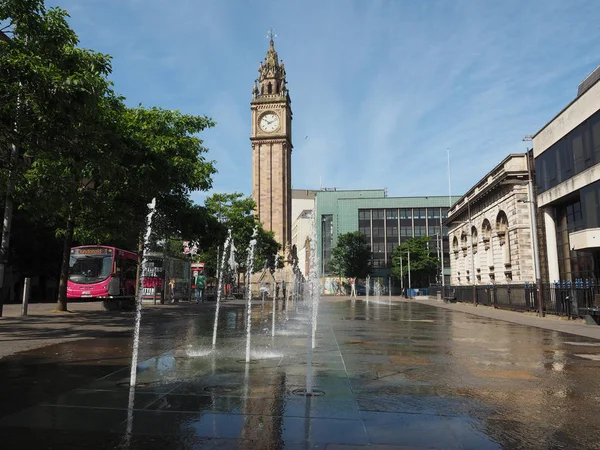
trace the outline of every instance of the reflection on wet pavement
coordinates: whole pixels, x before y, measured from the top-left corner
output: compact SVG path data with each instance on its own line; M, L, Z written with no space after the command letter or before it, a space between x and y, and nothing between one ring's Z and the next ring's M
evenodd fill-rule
M99 339L58 345L29 352L2 361L0 376L3 396L0 430L10 448L246 448L250 449L307 448L409 448L506 449L521 448L599 448L597 426L600 415L600 341L487 319L419 304L394 301L393 305L324 299L321 307L316 348L313 355L313 386L326 395L306 398L293 392L306 386L306 313L292 304L288 312L278 303L276 338L270 333L270 307L262 310L258 301L253 313L253 339L252 364L244 364L244 309L235 305L225 306L216 352L211 351L212 317L208 309L161 323L156 319L143 327L138 382L130 402L128 358L132 338Z

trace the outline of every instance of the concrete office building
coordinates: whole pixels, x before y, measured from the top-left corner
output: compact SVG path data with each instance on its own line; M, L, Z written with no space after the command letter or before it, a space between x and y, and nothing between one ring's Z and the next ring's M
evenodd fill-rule
M442 237L446 279L450 279L447 228L442 226L442 222L446 217L450 201L448 196L396 197L388 197L385 189L371 190L346 190L326 189L317 192L316 198L317 230L317 250L322 264L321 273L325 276L331 275L328 264L331 259L331 252L336 245L338 236L349 232L360 231L367 236L372 250L372 260L373 276L385 278L389 276L393 250L402 242L412 237L430 236L430 248L433 252L441 246L437 243L436 234ZM453 197L451 201L455 202L460 197Z
M533 136L533 148L537 175L538 207L542 209L545 223L548 258L549 281L588 279L600 279L600 81L600 66L580 84L576 98Z

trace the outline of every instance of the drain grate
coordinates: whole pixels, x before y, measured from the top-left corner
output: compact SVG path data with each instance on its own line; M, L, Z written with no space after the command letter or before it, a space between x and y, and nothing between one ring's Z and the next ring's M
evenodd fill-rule
M320 367L324 366L324 363L316 362L312 362L311 365L313 367ZM307 362L305 361L303 362L301 362L300 365L307 365Z
M324 396L325 392L321 390L317 389L312 389L312 391L309 395L309 392L308 394L306 388L302 388L300 389L296 389L292 391L292 394L300 396L305 396L317 397Z
M244 359L240 359L235 361L239 363L250 364L258 364L259 362L259 360L251 360L248 362Z
M234 386L222 385L210 385L212 386L208 386L204 387L204 391L210 392L213 393L221 393L221 394L234 392L238 389Z

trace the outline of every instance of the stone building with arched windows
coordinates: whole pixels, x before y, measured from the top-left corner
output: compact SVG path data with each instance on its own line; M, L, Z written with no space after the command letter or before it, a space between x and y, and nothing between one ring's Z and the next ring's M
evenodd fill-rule
M532 215L537 213L532 203L534 193L529 168L531 163L529 153L509 155L454 204L448 212L448 217L445 223L448 227L450 249L451 285L521 284L527 282L534 283L537 278L545 279L543 267L540 274L536 274L532 233ZM544 249L540 247L540 260L544 259L545 253ZM538 237L541 232L538 226Z

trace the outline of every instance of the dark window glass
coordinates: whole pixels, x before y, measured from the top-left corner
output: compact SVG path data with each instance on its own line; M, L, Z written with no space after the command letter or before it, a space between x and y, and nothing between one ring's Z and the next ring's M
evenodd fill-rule
M412 237L412 227L401 227L400 230L400 235L404 237Z
M589 125L589 121L587 121L581 126L582 130L582 141L584 152L584 158L585 158L584 162L585 168L588 168L595 164L594 159L594 154L592 146L590 131Z
M398 218L398 210L396 209L387 209L386 212L386 218L389 220Z
M359 220L370 220L371 215L371 211L369 210L359 210Z
M600 227L600 182L596 182L581 189L580 193L583 207L584 228L596 228Z
M437 226L429 226L428 236L436 236L436 232L439 236L440 230L441 229Z
M411 219L412 217L412 210L410 209L400 209L400 218L403 219Z
M585 159L582 130L581 126L571 132L571 145L573 154L574 162L574 173L579 173L585 169Z
M397 224L395 225L390 225L390 222L388 222L386 229L386 234L388 237L393 236L398 236L398 229Z
M592 116L590 120L590 125L591 143L593 151L595 163L600 163L600 111Z
M594 165L600 163L600 110L593 115L549 148L535 160L536 168L537 185L540 193L553 187Z
M384 210L382 209L374 209L373 211L372 209L373 216L373 220L383 220L384 216Z

